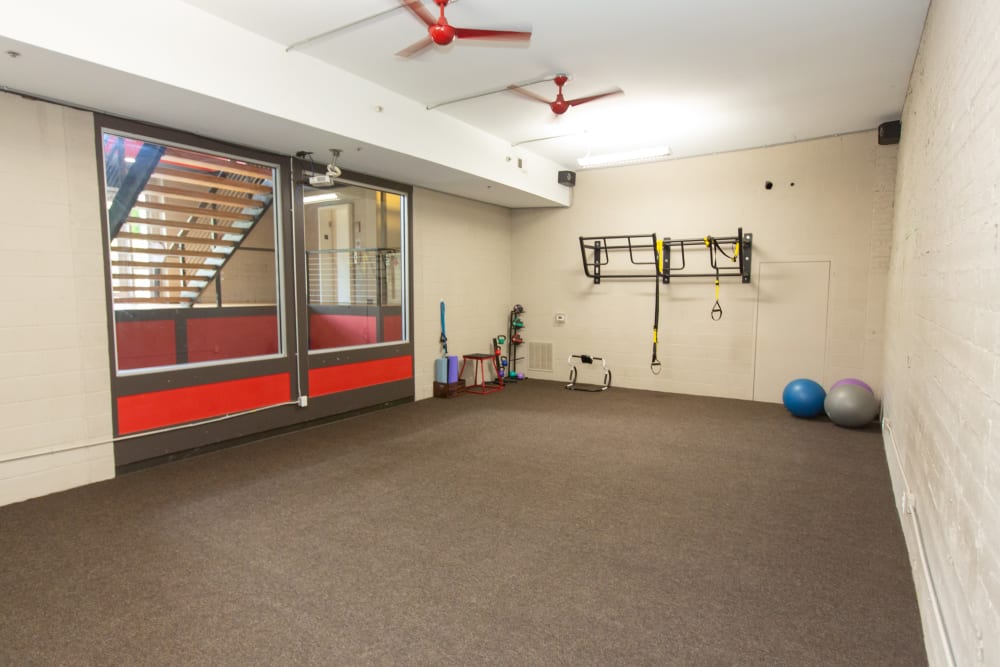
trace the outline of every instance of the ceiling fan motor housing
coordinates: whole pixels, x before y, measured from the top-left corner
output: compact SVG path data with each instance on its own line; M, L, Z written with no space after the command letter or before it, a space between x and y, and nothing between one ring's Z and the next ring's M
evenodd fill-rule
M455 39L455 30L450 24L439 22L429 27L428 31L433 41L439 45L448 45Z

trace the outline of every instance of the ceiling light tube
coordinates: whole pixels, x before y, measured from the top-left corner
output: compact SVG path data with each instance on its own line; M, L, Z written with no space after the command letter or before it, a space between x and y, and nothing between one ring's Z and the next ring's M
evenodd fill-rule
M303 204L309 204L327 201L339 200L339 194L335 192L333 193L324 193L322 194L303 196Z
M670 155L670 148L664 145L628 151L617 152L595 155L590 155L582 157L577 160L580 167L592 167L628 164L654 160Z

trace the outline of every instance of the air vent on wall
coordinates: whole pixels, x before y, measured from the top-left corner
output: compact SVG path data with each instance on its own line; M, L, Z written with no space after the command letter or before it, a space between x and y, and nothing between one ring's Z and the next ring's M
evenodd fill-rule
M553 347L552 343L538 342L528 342L528 371L553 371Z

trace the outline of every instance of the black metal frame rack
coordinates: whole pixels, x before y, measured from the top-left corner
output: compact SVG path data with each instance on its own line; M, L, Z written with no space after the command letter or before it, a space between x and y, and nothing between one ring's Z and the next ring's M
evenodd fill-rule
M669 284L672 278L708 277L712 278L739 277L742 283L749 283L751 279L751 268L753 235L739 228L735 236L672 239L668 237L658 242L655 234L597 236L579 237L582 263L585 275L593 280L594 284L600 284L602 279L626 279L659 277L664 284ZM619 272L601 274L603 267L607 267L612 252L627 252L630 264L634 266L653 266L654 272L637 273ZM699 273L687 272L687 250L694 246L709 250L710 273ZM718 253L726 254L722 247L732 243L733 253L733 266L721 265L717 260ZM679 266L672 256L674 247L680 252ZM648 260L641 259L648 252L652 259Z

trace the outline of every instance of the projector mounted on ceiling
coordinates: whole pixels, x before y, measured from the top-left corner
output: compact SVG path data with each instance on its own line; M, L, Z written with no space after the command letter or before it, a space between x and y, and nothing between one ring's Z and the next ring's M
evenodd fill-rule
M335 185L335 180L330 174L319 174L311 176L308 180L309 185L313 187L329 187Z

